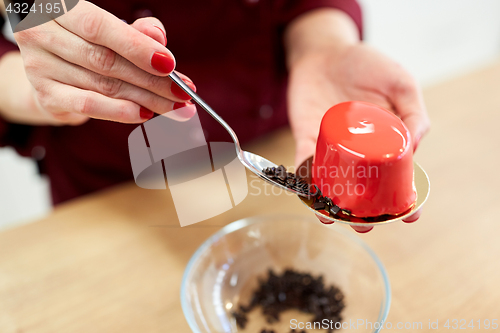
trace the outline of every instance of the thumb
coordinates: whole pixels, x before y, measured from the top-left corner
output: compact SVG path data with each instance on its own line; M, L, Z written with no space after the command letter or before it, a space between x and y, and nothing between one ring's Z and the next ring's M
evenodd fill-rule
M314 155L315 151L316 144L315 140L311 139L298 139L296 142L296 146L295 165L297 169L305 160Z
M411 135L413 146L413 150L415 151L421 138L427 133L430 127L430 122L423 100L422 93L414 80L407 74L408 78L398 83L397 87L393 90L392 94L389 98L394 106L396 114L400 117L407 127Z

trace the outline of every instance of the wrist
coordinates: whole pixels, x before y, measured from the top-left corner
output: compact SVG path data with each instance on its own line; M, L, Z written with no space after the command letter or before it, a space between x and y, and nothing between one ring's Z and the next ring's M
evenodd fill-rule
M287 26L284 37L287 65L289 69L293 68L297 62L300 62L303 58L316 57L327 54L330 58L340 54L350 47L359 43L360 39L357 27L352 18L340 10L329 8L321 8L309 12L298 17Z
M19 51L14 51L4 54L0 59L0 116L7 121L15 123L25 123L29 124L32 117L31 113L35 113L36 109L34 106L34 96L32 91L32 87L26 76L23 60Z
M10 86L12 81L11 72L12 63L18 55L20 56L19 52L8 52L0 57L0 115L3 118L8 119L9 110L12 109L12 99L10 95L11 90Z

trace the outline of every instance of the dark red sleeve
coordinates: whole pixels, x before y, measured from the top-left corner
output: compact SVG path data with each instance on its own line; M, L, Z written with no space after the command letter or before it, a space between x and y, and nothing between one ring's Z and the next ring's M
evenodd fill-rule
M2 34L0 37L0 58L6 53L12 51L19 51L18 47L14 44L6 39Z
M0 117L0 147L3 147L4 145L2 141L4 140L2 140L5 135L7 131L7 125L4 120Z
M306 12L312 10L325 7L338 9L344 12L352 18L358 28L360 38L363 36L362 13L359 3L355 0L277 0L277 4L281 13L280 20L282 24L286 24L293 20L293 19Z
M4 24L8 24L7 23L2 15L0 15L0 58L7 52L19 50L17 46L13 43L6 39L1 32L3 31Z
M1 32L3 29L4 24L7 24L4 19L0 14L0 58L5 54L8 52L13 51L19 50L17 46L13 43L6 39ZM0 146L4 146L5 145L4 138L6 134L8 125L0 116Z

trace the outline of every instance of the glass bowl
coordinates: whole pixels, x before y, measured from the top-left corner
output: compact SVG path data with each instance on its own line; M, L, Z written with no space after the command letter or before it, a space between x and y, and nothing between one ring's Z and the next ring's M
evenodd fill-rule
M181 301L184 314L190 327L194 333L237 332L247 332L258 333L264 328L286 333L295 327L299 333L301 325L306 329L307 322L312 320L313 315L292 310L282 313L279 323L268 324L261 312L261 306L253 310L248 317L248 324L244 330L238 329L232 313L240 304L247 305L250 301L252 293L258 286L258 278L266 278L269 268L279 273L288 268L318 276L323 274L325 285L336 285L344 294L345 307L342 313L342 324L344 328L336 331L379 332L381 325L386 319L389 311L391 294L388 276L380 260L370 248L357 236L340 225L323 225L314 216L280 215L266 215L242 219L227 225L202 244L194 254L188 264L184 274L181 289ZM328 330L316 330L323 333Z

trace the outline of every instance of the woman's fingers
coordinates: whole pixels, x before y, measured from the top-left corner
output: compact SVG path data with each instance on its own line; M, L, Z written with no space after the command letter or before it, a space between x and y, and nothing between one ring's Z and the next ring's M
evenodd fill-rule
M133 27L142 33L154 39L159 42L167 43L166 33L164 27L158 19L151 17L137 19L131 26ZM186 93L178 86L170 80L170 92L178 98L188 100L192 98ZM185 75L180 73L176 71L178 75L192 90L196 92L196 88L192 80Z
M56 119L63 122L70 122L74 119L85 117L127 123L141 123L151 118L153 113L133 102L126 100L111 98L90 90L85 90L71 86L56 81L49 80L43 82L44 88L37 90L37 98L41 108L52 115Z
M394 105L396 112L404 122L411 134L413 145L413 150L415 151L421 139L428 131L430 127L430 121L425 106L421 92L416 82L412 79L410 75L408 74L399 76L403 79L398 80L391 92L393 96L389 96Z
M418 220L420 217L422 213L422 208L418 210L413 214L407 218L403 220L404 222L408 223L412 223Z
M319 213L316 213L316 216L321 223L326 224L333 224L334 222L326 218Z
M108 77L119 79L168 99L179 102L184 102L191 98L185 94L178 93L178 87L167 77L162 77L150 74L142 70L110 49L103 46L90 43L64 29L54 22L49 22L45 28L46 33L39 33L40 37L37 42L46 50L54 54L70 63L78 65L98 74ZM192 89L196 89L192 81L184 77L185 82L190 85Z
M162 23L157 18L153 17L147 17L143 18L140 18L130 25L135 29L165 46L167 45L167 41L166 32L164 27Z
M56 123L78 123L68 113L58 109L55 100L62 94L55 89L49 90L56 95L51 96L46 87L38 82L56 81L77 88L90 102L97 101L105 106L111 104L116 106L109 111L119 109L125 110L114 114L97 112L92 107L84 109L85 116L90 117L132 123L140 122L153 117L151 111L145 111L146 108L160 114L165 114L169 117L180 121L184 121L192 117L196 111L195 106L190 103L186 104L189 97L184 99L175 96L171 89L172 83L170 79L152 75L140 69L125 59L109 49L87 42L66 30L53 21L33 29L30 33L20 33L20 45L24 53L26 71L30 80L43 99L41 110L50 110L54 117L50 117L52 123L52 118L56 119ZM98 66L109 62L110 56L113 64L106 70L106 66ZM196 88L186 76L180 75L186 82ZM139 82L139 86L122 79L127 78L131 81ZM110 98L118 100L118 103L111 103ZM173 113L169 113L174 109L183 109ZM144 108L141 117L140 107ZM141 85L150 88L145 90ZM81 119L81 115L76 118Z
M118 99L129 100L150 110L158 114L162 114L172 110L177 107L177 102L164 98L149 91L135 86L129 83L110 77L101 75L81 67L62 61L54 55L46 54L46 59L47 71L44 75L53 80L85 90L90 90L112 98ZM51 68L58 68L58 71L48 70Z
M95 118L127 123L139 123L149 119L154 115L153 111L181 121L191 118L196 112L195 106L189 102L190 97L186 94L166 76L174 70L175 61L170 51L165 48L166 36L164 28L160 21L154 18L149 18L136 21L133 27L128 25L109 13L88 2L80 1L77 7L65 15L31 29L17 33L16 38L21 49L27 76L36 90L36 100L42 115L46 115L50 124L78 124L89 118ZM196 88L190 79L181 74L182 79L195 91Z
M375 227L372 226L351 226L356 232L361 233L366 233L370 231Z
M163 116L165 116L174 120L184 122L182 121L186 121L190 119L194 116L197 111L196 106L191 102L186 102L184 103L175 103L174 108L174 110L168 112L163 114Z
M316 141L311 137L307 137L305 138L296 140L295 159L295 166L298 167L307 159L315 154L316 145Z
M57 83L48 80L44 83L46 91L45 93L36 92L34 100L35 100L35 104L40 113L39 114L43 117L45 126L46 125L58 126L63 125L71 125L75 126L80 125L91 119L87 116L67 111L58 106L56 106L56 102L49 100L49 92L53 90L52 87L53 84L58 85Z
M368 225L366 226L351 226L356 232L361 233L366 233L372 230L373 228L373 226ZM319 214L316 214L316 216L319 220L321 222L324 224L332 224L335 222L331 222L333 221L327 219Z
M173 71L175 67L175 61L171 52L163 45L143 34L110 13L102 9L87 1L80 1L78 5L72 10L66 14L57 18L56 22L74 34L91 43L103 46L115 52L141 69L151 74L156 75L165 76Z

